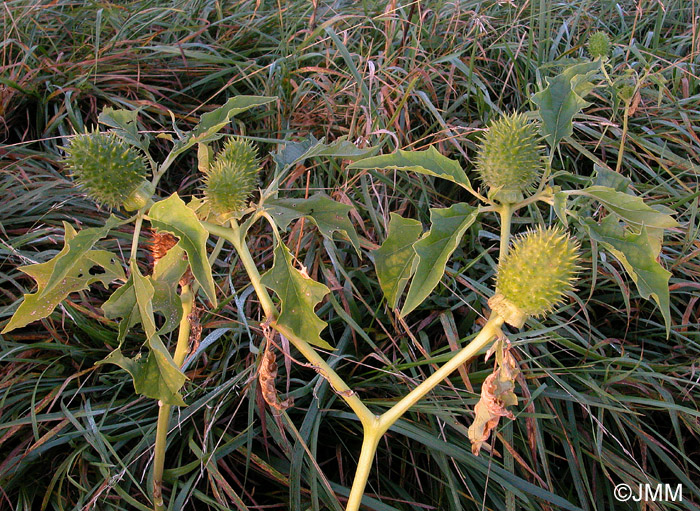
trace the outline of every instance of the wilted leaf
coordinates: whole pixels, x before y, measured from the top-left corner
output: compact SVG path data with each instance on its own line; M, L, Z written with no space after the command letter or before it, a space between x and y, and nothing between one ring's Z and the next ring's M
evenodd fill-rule
M431 229L425 236L414 244L414 249L418 257L418 263L404 304L400 315L405 316L416 308L435 288L444 274L447 261L455 250L466 230L476 220L479 210L464 203L457 203L449 208L430 208Z
M286 229L290 222L303 216L311 219L318 228L322 235L331 241L336 231L351 242L358 254L360 253L360 242L356 232L348 217L348 213L353 209L352 207L335 201L323 194L317 194L307 199L269 199L264 203L265 208L281 229Z
M328 325L314 313L315 306L330 292L326 286L313 280L292 266L291 254L286 246L280 241L277 245L274 252L274 263L272 268L262 276L262 283L276 293L281 301L280 315L277 319L277 323L286 327L297 336L318 347L330 350L334 349L320 337L320 333Z
M646 226L642 226L641 231L637 233L629 231L613 216L606 216L600 224L589 218L582 221L592 239L596 240L621 262L635 283L641 296L646 299L653 298L659 306L665 321L667 337L670 333L671 322L668 284L671 274L660 265L656 259L659 254L658 250L650 241Z
M457 161L447 158L431 146L427 150L417 151L409 151L399 150L395 153L365 158L348 166L348 169L394 169L434 176L451 181L471 191L472 187L464 171Z
M179 245L186 251L193 276L198 282L213 305L217 305L216 292L206 250L206 242L208 238L208 233L202 226L194 212L174 193L170 197L155 204L151 207L149 215L152 226L157 230L169 232L180 239Z
M413 246L422 233L422 227L420 221L404 218L397 214L391 212L387 238L381 247L373 252L377 276L381 287L390 308L394 309L397 305L398 299L403 291L411 275L412 266L416 256Z

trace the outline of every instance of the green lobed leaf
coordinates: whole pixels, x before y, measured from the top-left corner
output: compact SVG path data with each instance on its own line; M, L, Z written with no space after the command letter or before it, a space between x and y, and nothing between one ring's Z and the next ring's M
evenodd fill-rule
M631 183L631 180L617 172L610 170L595 163L594 168L596 173L594 185L611 188L619 192L626 192L626 191Z
M568 228L567 205L568 193L560 191L556 191L553 196L553 208L557 216L563 224L565 228Z
M181 300L178 291L179 282L188 267L188 263L180 241L154 264L153 273L149 278L154 288L153 306L155 312L161 313L165 320L158 332L159 335L163 335L176 329L179 325L183 313Z
M36 281L38 288L36 292L24 295L24 299L1 333L6 333L25 326L35 321L48 317L60 303L71 293L88 289L91 284L100 282L106 287L115 280L125 280L124 272L120 264L113 255L105 251L91 249L95 242L106 235L110 228L114 226L116 219L112 216L105 227L84 229L78 233L68 224L64 222L65 236L63 249L53 258L47 262L18 268ZM95 267L101 268L102 272L98 273L94 272Z
M273 158L276 164L279 169L303 162L308 158L317 157L339 157L347 159L353 159L361 157L376 150L375 148L361 149L345 139L338 139L327 145L323 137L319 140L312 135L308 138L298 142L287 142L283 149L274 154Z
M217 306L216 292L206 250L206 242L208 238L208 232L203 228L196 215L180 198L176 192L168 198L158 202L152 206L149 212L149 217L152 225L156 230L169 232L180 239L179 245L185 250L194 277L200 285L213 306Z
M134 262L131 266L130 282L133 284L131 288L135 294L140 320L146 334L149 353L146 359L139 355L131 359L124 356L119 347L97 364L113 363L121 367L131 374L136 392L172 405L184 406L185 402L179 392L187 378L177 366L156 332L156 326L153 313L153 301L155 290L149 278L143 276Z
M599 60L595 60L593 61L588 61L572 65L563 70L561 74L562 75L570 79L572 84L572 89L576 94L582 98L591 92L595 87L591 80L601 70L601 64Z
M174 146L169 157L172 158L182 153L197 143L206 143L223 137L218 132L230 122L231 118L249 109L269 103L277 100L277 97L239 95L229 99L225 104L218 108L201 116L200 121L191 132L184 133L178 132L178 135L182 137Z
M123 222L114 216L110 216L104 226L100 227L84 229L77 233L70 225L64 222L65 240L65 245L63 250L54 258L55 262L53 270L46 282L37 282L40 286L44 286L44 292L48 293L72 271L74 267L99 239L105 237L110 230Z
M140 135L138 131L138 124L137 120L138 110L114 109L111 107L105 107L98 117L98 122L113 128L114 133L127 143L143 150L147 152L150 141L147 137Z
M269 199L265 201L264 206L277 225L282 229L286 229L291 221L303 216L312 220L323 236L330 240L334 239L333 234L337 232L350 241L359 256L360 252L360 241L352 224L348 217L348 213L352 210L352 206L342 204L333 200L325 194L317 194L307 199Z
M414 244L414 249L418 257L418 263L404 304L400 315L405 316L422 303L438 284L444 273L447 261L458 245L467 228L473 224L477 217L479 210L464 203L457 203L449 208L430 208L431 227L429 232L421 239Z
M564 74L560 74L551 79L546 79L547 85L545 89L537 93L532 97L532 101L538 106L540 118L542 122L541 132L550 147L554 148L562 138L573 134L573 118L584 108L590 104L584 100L573 90L571 77Z
M664 269L657 260L659 252L649 238L646 226L642 226L639 233L631 232L613 216L606 216L599 225L594 220L587 218L582 222L592 239L596 240L621 262L635 283L641 296L646 299L653 298L658 305L665 320L667 338L670 333L671 322L670 311L670 294L668 284L671 273Z
M381 247L373 252L377 276L382 290L391 309L396 308L398 300L411 276L416 253L413 246L422 233L422 225L418 220L404 218L395 213L391 213L388 229L388 235Z
M248 95L239 95L229 99L225 104L218 108L201 116L200 121L191 132L192 136L197 139L197 142L203 142L203 138L217 132L229 123L232 118L237 115L252 108L266 104L277 100L277 97L254 96Z
M608 210L613 212L618 215L627 222L636 226L640 226L644 225L650 228L657 228L661 229L678 227L680 225L669 214L657 210L649 206L639 197L610 188L596 185L581 190L574 193L585 195L596 199L605 205Z
M140 316L133 287L133 279L131 275L126 283L114 291L101 307L105 316L110 319L115 319L122 318L119 324L117 341L121 344L131 328L140 322Z
M128 372L132 376L134 388L136 393L153 399L157 399L166 404L180 406L186 405L179 392L172 390L176 388L181 388L186 378L177 368L168 366L168 362L161 350L152 350L145 358L140 354L132 358L125 357L119 347L102 360L97 362L96 366L110 363L117 365ZM163 371L161 360L168 369Z
M333 350L333 347L321 338L320 333L328 325L313 312L316 306L330 291L326 286L313 280L305 274L293 267L291 255L288 248L279 239L274 252L274 263L272 268L262 276L261 282L276 293L281 301L281 308L277 323L287 328L297 336L318 347L324 349Z
M154 289L153 302L153 311L162 315L166 319L158 332L160 336L177 329L182 316L182 307L180 298L177 292L179 281L187 268L187 262L184 258L185 253L178 243L173 247L160 259L155 263L152 275L147 277ZM129 280L122 286L116 290L102 306L103 311L106 317L112 319L122 318L119 327L118 339L121 344L130 328L141 322L141 319L133 286L133 279L131 275Z
M464 171L457 161L447 158L431 146L427 150L417 151L409 151L399 150L393 154L375 156L363 159L348 166L347 169L394 169L418 173L437 177L451 181L469 190L473 189Z
M166 254L155 262L152 274L152 278L157 281L166 282L176 287L179 281L187 269L188 265L185 251L182 246L182 242L178 242L166 252Z

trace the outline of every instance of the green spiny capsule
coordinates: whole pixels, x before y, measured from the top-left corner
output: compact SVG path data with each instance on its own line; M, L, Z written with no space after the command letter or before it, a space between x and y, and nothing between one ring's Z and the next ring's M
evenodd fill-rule
M593 59L601 57L608 57L610 51L611 43L609 37L605 32L597 31L590 36L587 44L589 53Z
M522 193L532 188L543 168L542 146L538 144L539 138L537 127L534 123L528 122L525 116L521 114L516 113L503 117L493 122L481 140L476 160L476 169L482 182L489 187L489 194L498 201L512 203L522 199Z
M225 144L223 149L216 157L208 169L205 176L205 195L215 213L223 215L240 211L245 208L246 202L258 182L257 177L260 167L255 148L248 141L232 138Z
M578 267L577 262L579 245L564 232L558 228L538 228L520 237L513 245L510 251L500 262L497 274L496 293L489 301L489 306L508 323L520 329L528 316L543 316L561 302L565 293L573 289L573 284Z
M121 207L130 195L145 182L147 172L145 158L134 148L112 133L103 133L94 131L74 136L66 148L67 156L64 160L76 184L86 191L88 196L99 204L112 208Z

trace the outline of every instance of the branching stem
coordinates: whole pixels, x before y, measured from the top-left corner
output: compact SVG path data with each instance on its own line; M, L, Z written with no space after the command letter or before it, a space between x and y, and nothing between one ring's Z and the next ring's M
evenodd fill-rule
M336 392L345 400L364 426L375 421L376 417L364 404L345 382L327 363L306 340L299 337L283 325L276 323L279 314L266 288L262 283L260 274L237 224L232 222L232 228L227 228L206 222L202 222L203 226L211 233L221 237L233 244L246 271L259 300L267 321L282 335L287 338L331 385Z
M378 444L384 434L407 411L455 370L489 344L499 333L504 320L494 313L476 337L464 348L383 414L379 416L371 412L340 376L335 372L307 341L297 336L284 325L277 323L278 312L267 290L261 281L261 276L245 242L244 234L234 221L229 228L202 221L203 226L211 233L230 242L234 246L256 292L267 321L282 335L286 337L331 385L358 417L363 427L364 434L362 448L346 511L355 511L359 510ZM510 217L512 210L508 208L506 225L510 226Z
M435 387L439 384L461 365L474 356L500 334L500 329L504 321L500 316L493 314L476 337L452 358L383 414L379 417L377 421L364 426L364 439L356 473L347 505L345 511L355 511L359 510L374 456L379 440L390 427L397 422L400 417Z

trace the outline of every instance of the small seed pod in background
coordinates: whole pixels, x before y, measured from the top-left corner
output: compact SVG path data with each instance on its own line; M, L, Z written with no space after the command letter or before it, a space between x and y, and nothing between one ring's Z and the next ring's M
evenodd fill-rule
M213 212L220 215L224 215L239 212L245 208L247 200L257 185L260 166L255 148L247 141L240 139L232 138L227 141L222 151L218 153L206 172L205 177L205 195Z
M515 241L509 252L500 262L497 274L496 293L489 301L489 306L509 324L518 328L522 328L528 316L543 316L561 302L565 293L572 290L576 274L579 268L577 264L579 244L558 228L544 228L540 227L525 234Z
M522 199L523 193L533 188L544 167L543 148L538 142L540 138L536 124L527 121L524 115L516 113L502 117L492 123L480 142L476 162L476 170L481 180L489 189L489 196L502 203L515 203Z
M148 184L146 180L147 171L145 157L137 150L112 133L103 133L95 131L74 136L66 148L67 156L64 161L77 185L83 189L89 197L99 204L112 208L120 208L141 187Z
M610 52L611 44L609 37L605 32L597 31L590 36L587 45L589 53L593 59L601 58L607 58Z

